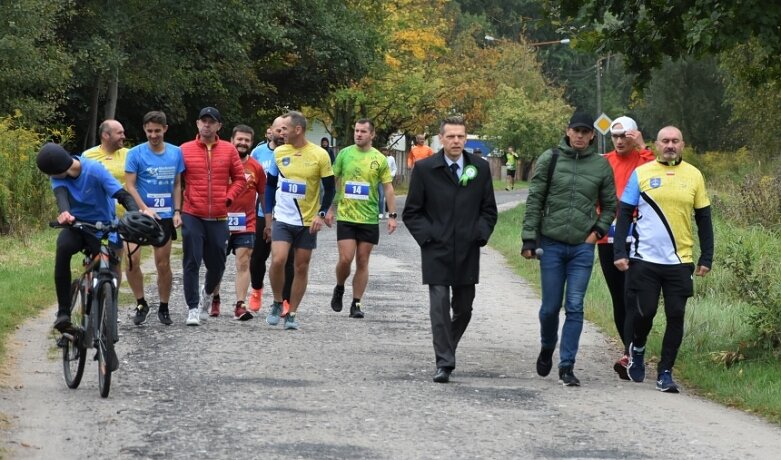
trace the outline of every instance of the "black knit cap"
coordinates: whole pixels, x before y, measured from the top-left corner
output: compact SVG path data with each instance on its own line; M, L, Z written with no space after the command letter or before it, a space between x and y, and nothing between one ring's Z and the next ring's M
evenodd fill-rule
M37 156L37 166L42 172L48 175L56 175L64 173L70 168L74 161L72 155L60 145L55 143L46 143L40 150Z

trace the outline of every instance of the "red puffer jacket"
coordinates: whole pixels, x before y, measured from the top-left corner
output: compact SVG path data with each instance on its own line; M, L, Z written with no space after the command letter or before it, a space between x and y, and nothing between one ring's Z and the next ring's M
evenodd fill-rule
M216 143L211 146L211 151L200 139L197 135L195 140L184 143L181 147L185 168L182 175L185 182L183 212L205 219L220 219L227 218L227 203L235 200L247 185L242 164L238 153L234 146L229 142L217 139Z

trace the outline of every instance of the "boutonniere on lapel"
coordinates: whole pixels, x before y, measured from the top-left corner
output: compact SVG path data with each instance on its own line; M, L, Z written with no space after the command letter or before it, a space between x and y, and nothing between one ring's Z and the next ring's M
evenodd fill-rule
M465 168L463 173L460 179L461 186L467 186L468 182L477 177L478 172L477 168L473 165L467 165Z

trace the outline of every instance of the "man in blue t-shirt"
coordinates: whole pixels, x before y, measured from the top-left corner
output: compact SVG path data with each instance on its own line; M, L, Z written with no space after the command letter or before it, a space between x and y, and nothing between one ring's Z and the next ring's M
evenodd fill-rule
M172 272L170 266L170 260L172 241L177 239L176 228L181 226L181 207L182 201L181 174L184 169L184 164L180 148L164 142L164 136L168 128L165 114L160 111L151 111L144 116L142 125L148 141L133 148L128 152L125 167L125 181L127 189L143 212L156 218L160 224L165 234L165 242L160 246L154 248L154 255L157 272L157 282L159 298L158 318L160 322L166 325L172 324L168 307L172 283ZM143 274L141 270L141 255L140 246L131 243L128 255L130 260L127 271L128 282L137 301L133 323L139 325L144 323L150 310L144 295Z
M61 146L53 143L46 143L37 154L37 166L41 171L49 176L59 211L57 222L63 225L72 223L77 220L93 224L99 222L106 223L116 219L114 198L128 211L138 211L138 207L131 196L101 163L86 158L74 157ZM72 330L70 317L71 295L71 271L70 266L71 256L88 247L90 254L96 254L100 249L100 238L90 232L67 227L62 229L57 239L56 248L54 277L58 303L58 310L54 328L61 332Z
M262 303L262 295L263 281L266 271L266 262L271 252L271 240L265 238L264 233L266 226L262 206L258 202L257 211L257 217L255 232L255 248L252 253L250 262L251 284L249 307L253 312L259 311ZM251 153L251 157L260 163L266 173L274 162L274 148L285 143L282 133L282 117L277 117L270 128L271 136L270 141L258 145ZM288 306L291 288L294 275L294 252L291 247L285 269L285 282L283 290L283 305Z

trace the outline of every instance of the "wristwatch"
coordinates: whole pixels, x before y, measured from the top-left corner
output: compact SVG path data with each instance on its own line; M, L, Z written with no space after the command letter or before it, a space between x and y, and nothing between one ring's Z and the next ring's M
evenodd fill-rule
M326 212L322 211L319 211L317 215L322 218L324 218L326 216Z
M398 216L399 215L395 212L391 212L393 213L389 213L388 216L389 218L396 219Z

